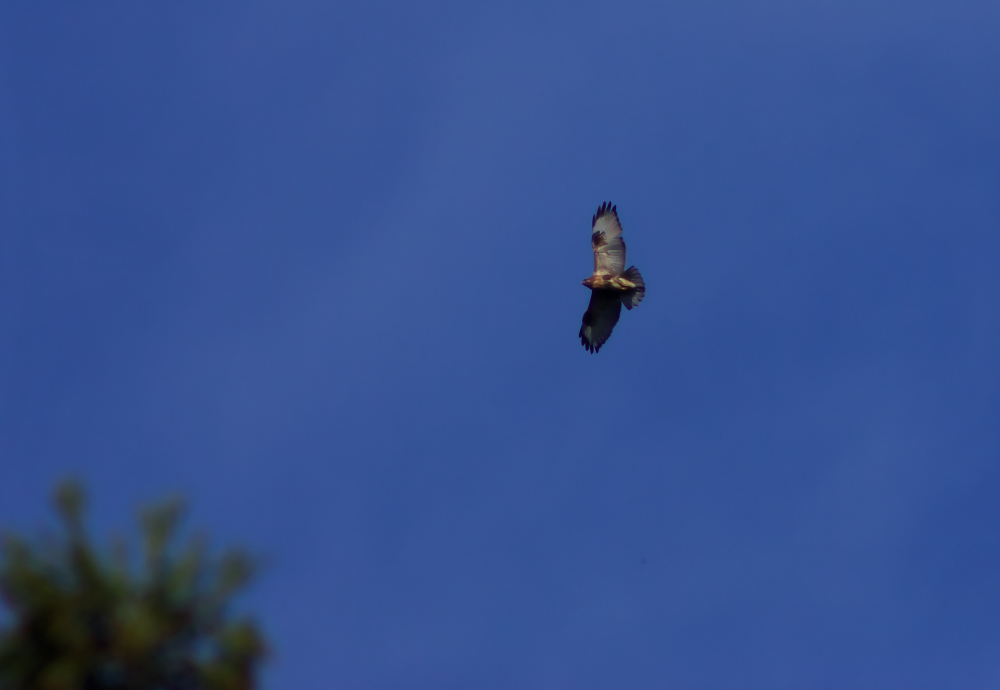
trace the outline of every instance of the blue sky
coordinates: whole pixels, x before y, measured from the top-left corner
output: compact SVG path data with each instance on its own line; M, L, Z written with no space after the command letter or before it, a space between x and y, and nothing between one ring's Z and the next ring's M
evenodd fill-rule
M56 478L75 473L90 485L98 535L127 523L140 503L176 491L191 498L191 524L261 554L269 565L243 604L259 616L275 647L266 686L306 688L994 688L1000 681L1000 310L1000 51L995 47L1000 8L995 2L791 2L342 4L306 1L0 4L0 525L24 530L48 522L47 496ZM576 335L588 298L590 217L603 200L616 202L633 262L647 279L647 300L626 314L599 355L585 353Z

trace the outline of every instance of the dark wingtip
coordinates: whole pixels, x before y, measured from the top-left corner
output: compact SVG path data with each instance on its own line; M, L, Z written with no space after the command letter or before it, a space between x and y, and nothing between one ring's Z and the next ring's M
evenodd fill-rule
M595 225L597 220L607 214L613 214L617 217L616 206L610 202L603 202L592 218L592 227Z

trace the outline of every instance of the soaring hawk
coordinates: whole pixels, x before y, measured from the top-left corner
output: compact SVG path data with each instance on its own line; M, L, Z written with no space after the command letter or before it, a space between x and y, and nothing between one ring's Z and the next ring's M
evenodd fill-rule
M592 290L590 303L583 317L579 336L585 349L597 353L610 336L619 319L622 304L630 311L643 300L646 288L640 272L633 266L624 271L626 259L626 246L621 236L622 230L615 206L608 201L600 206L592 220L592 244L594 256L594 274L581 282Z

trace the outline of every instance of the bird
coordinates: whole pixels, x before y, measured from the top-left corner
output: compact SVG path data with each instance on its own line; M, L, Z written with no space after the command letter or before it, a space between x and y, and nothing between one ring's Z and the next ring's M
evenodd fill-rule
M626 250L616 206L609 202L604 202L593 216L591 241L594 255L594 273L581 283L591 289L591 299L583 317L579 336L584 348L592 353L597 353L608 339L619 319L622 305L629 310L639 305L645 296L646 285L638 269L633 266L625 270Z

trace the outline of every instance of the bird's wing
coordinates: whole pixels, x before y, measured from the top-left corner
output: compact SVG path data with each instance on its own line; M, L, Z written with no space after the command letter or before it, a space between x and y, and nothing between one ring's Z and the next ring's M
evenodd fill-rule
M622 229L616 211L616 207L609 202L605 202L599 208L592 221L592 244L594 255L595 274L618 275L624 270L626 259L626 250L624 241L621 237Z
M614 327L619 320L622 304L619 294L613 291L599 290L593 290L589 305L583 317L579 336L584 347L591 352L598 352L610 336Z

